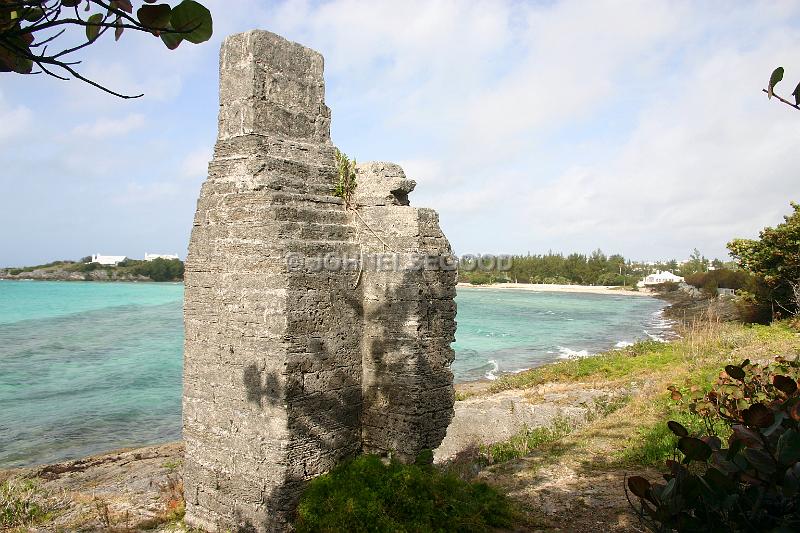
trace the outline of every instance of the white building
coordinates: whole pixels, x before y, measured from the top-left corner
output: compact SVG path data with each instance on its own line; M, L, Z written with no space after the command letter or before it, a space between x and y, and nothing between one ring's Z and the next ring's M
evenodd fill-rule
M636 285L640 287L651 285L656 285L669 282L680 283L684 281L684 278L676 275L668 271L657 271L656 273L650 274Z
M92 257L91 262L106 266L117 266L121 262L126 260L128 258L125 256L110 256L106 255L94 254Z
M179 259L178 255L174 254L157 254L145 253L144 260L147 261L151 261L158 258L168 260Z

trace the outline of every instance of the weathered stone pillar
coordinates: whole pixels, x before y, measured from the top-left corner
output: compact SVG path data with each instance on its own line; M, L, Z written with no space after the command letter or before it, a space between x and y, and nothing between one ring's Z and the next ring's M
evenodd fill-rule
M285 531L305 482L363 450L388 454L405 461L440 443L452 416L453 390L449 365L453 357L455 272L430 262L408 269L419 257L450 258L450 249L433 210L409 208L407 195L414 186L395 164L372 164L359 167L355 209L346 210L341 199L331 195L337 174L329 135L330 113L324 101L323 59L318 53L268 32L254 31L227 37L221 50L219 134L195 216L185 274L184 438L186 445L184 472L187 524L211 531ZM396 253L400 268L373 269L364 261L363 272L320 262L326 256L340 259L365 257L372 252Z
M394 163L372 162L358 165L355 200L360 215L355 222L363 249L368 258L364 273L364 338L362 343L364 408L362 419L363 450L368 453L389 454L403 461L413 461L422 450L436 448L441 442L452 417L454 400L453 377L449 367L455 354L450 346L455 334L455 294L456 272L449 243L439 227L436 211L410 207L408 196L417 184L406 177L402 169Z
M185 293L184 439L186 444L185 487L187 523L213 531L239 528L268 531L284 529L304 483L360 450L361 381L361 291L351 289L353 272L297 269L286 263L288 256L359 255L348 214L330 190L335 179L334 150L329 138L330 113L324 102L323 59L318 53L268 32L254 31L227 37L221 50L219 135L199 201L186 262Z

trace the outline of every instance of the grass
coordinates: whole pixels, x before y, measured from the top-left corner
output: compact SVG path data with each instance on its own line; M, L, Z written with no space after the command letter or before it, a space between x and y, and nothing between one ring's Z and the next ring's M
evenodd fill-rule
M680 360L680 355L672 344L653 341L642 341L626 348L591 357L571 359L554 363L516 374L502 376L488 387L487 391L493 393L511 389L524 389L551 382L572 382L590 380L613 380L632 377L643 372L652 373L674 365Z
M0 529L20 528L34 525L48 519L62 507L60 500L51 496L41 489L38 483L31 480L21 479L10 479L0 483Z
M445 531L481 532L511 526L515 519L510 500L485 483L472 483L430 465L404 465L394 462L385 465L378 456L364 455L343 464L329 473L312 480L299 505L296 526L298 532L330 532L339 531L362 532L422 532Z
M489 464L503 463L514 459L526 456L534 450L542 446L556 441L571 433L575 428L575 424L566 419L557 419L551 427L524 428L508 440L485 446L480 447L481 457Z
M791 355L800 354L800 333L789 322L779 322L768 326L725 323L707 321L694 323L680 331L682 338L670 343L644 341L622 350L616 350L592 357L563 361L516 374L501 377L486 390L490 393L511 389L526 389L549 383L592 383L605 385L638 383L642 388L624 405L608 410L609 417L598 416L586 426L568 431L564 428L526 430L506 442L488 447L487 452L498 462L529 454L535 450L554 461L560 460L567 449L587 462L592 456L605 467L662 466L664 460L673 456L677 439L667 428L666 421L677 420L694 434L704 433L705 427L703 419L689 412L686 400L692 391L705 392L725 365L740 362L744 359L767 360L778 354ZM674 401L667 390L671 384L683 391L684 400Z

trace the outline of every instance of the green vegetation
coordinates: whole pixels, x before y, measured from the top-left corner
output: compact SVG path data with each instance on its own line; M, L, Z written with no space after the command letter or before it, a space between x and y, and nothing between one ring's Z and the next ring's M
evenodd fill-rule
M133 273L139 275L148 277L154 281L174 281L183 279L184 269L184 263L177 259L169 259L157 258L150 261L126 261L124 265L120 264L123 268L130 267Z
M800 395L797 381L800 376L800 356L790 359L780 356L770 364L762 366L747 359L740 363L727 365L707 392L694 392L687 406L691 415L704 421L704 431L693 430L673 419L665 425L677 439L676 458L683 458L680 463L675 460L666 461L669 472L664 475L666 482L652 484L643 477L633 476L628 481L628 487L639 500L640 513L651 522L654 529L677 529L681 531L767 531L796 531L800 526ZM673 386L672 395L680 399L682 394Z
M63 80L69 75L117 96L129 98L85 77L74 69L79 62L67 57L94 43L110 29L118 41L126 29L159 37L168 49L175 49L184 41L197 44L207 41L212 35L212 17L207 8L193 0L183 0L173 8L168 4L149 5L155 0L145 0L134 14L134 2L130 0L65 0L43 1L0 1L0 71L24 74L43 73ZM60 31L53 33L54 26L59 26Z
M184 263L177 259L166 259L158 258L150 261L134 260L129 259L116 266L106 266L90 262L90 257L77 261L66 260L57 261L41 265L26 267L5 269L8 274L14 276L34 272L55 276L51 278L45 277L41 279L59 279L59 275L69 280L69 274L78 273L84 274L83 279L89 280L98 279L89 274L96 271L104 271L104 277L99 278L105 280L123 280L140 277L148 278L153 281L179 281L183 279L184 269Z
M13 479L0 482L0 529L31 526L47 519L60 508L59 503L41 490L38 484L30 480Z
M418 532L451 531L480 532L511 526L514 516L510 502L502 495L484 483L470 483L428 464L402 465L395 462L384 464L378 456L364 455L340 465L330 472L311 481L299 505L296 526L298 532L329 532L340 531L363 532Z
M613 380L625 378L645 373L653 373L677 365L683 360L681 352L674 344L649 340L639 342L631 346L591 357L571 359L557 362L515 374L504 375L490 385L488 391L495 392L510 389L524 389L551 382L573 382L589 380Z
M588 255L576 253L565 255L551 252L541 255L516 255L511 257L511 267L507 270L501 270L497 267L486 269L476 261L459 264L459 280L476 285L507 282L617 286L633 286L647 275L655 270L668 270L683 276L708 271L710 266L721 269L724 264L719 260L708 261L696 248L692 253L689 260L681 265L675 260L652 264L644 264L631 261L618 254L608 256L598 249Z
M481 459L488 464L502 463L514 459L526 456L534 450L546 444L554 442L571 433L575 428L575 424L566 419L561 418L556 420L551 427L524 428L519 432L506 441L480 447Z
M338 197L343 199L346 208L351 208L352 197L356 188L356 171L355 169L356 163L355 159L351 161L346 154L336 149L335 154L335 158L337 169L337 180L333 190L333 194Z
M752 298L770 308L774 307L782 315L796 315L800 307L800 204L792 203L793 213L784 217L784 222L775 227L764 228L761 232L758 240L736 239L727 244L732 255L741 267L760 277L767 286L767 291L752 293Z

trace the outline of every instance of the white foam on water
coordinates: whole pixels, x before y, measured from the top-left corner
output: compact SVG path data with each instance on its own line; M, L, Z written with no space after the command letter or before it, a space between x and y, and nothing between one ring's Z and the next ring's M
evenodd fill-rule
M633 345L635 343L628 341L619 341L613 346L617 349L620 349L628 347Z
M567 347L557 346L558 350L560 354L559 358L566 359L578 358L587 357L592 354L586 350L574 350Z
M493 365L493 366L492 370L490 370L485 374L485 378L491 380L496 380L498 375L494 374L499 371L499 367L498 363L494 360L490 360L486 362Z

